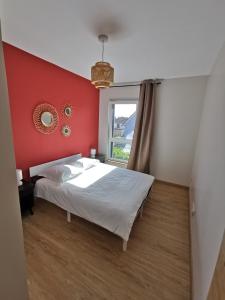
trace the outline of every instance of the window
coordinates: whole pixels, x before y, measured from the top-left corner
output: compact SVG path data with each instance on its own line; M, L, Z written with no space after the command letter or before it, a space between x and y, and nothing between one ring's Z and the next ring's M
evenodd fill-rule
M131 147L133 136L135 126L136 116L137 100L115 101L110 101L109 106L109 143L108 147L109 151L108 155L109 159L127 162L129 158Z

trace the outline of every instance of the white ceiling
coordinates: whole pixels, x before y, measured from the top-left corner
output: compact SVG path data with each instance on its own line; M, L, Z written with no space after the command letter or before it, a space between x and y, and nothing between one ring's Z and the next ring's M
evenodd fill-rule
M106 0L1 0L1 12L3 39L7 42L82 76L90 79L90 66L100 59L101 46L97 39L98 33L108 33L110 38L106 46L105 59L112 63L115 68L115 81L120 82L138 81L147 78L164 78L181 77L208 74L217 55L225 39L225 0L116 0L112 1Z

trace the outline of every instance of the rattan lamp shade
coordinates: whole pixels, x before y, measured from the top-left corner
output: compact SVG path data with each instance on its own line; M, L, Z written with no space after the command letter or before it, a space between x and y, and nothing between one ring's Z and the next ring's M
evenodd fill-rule
M109 63L102 61L98 62L91 68L91 81L93 85L95 85L96 88L106 88L110 86L113 82L114 78L114 69Z

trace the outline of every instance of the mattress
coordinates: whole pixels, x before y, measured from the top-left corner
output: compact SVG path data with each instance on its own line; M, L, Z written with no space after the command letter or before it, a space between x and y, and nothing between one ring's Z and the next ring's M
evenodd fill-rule
M119 236L126 241L128 241L131 229L137 213L143 201L146 197L151 186L154 180L153 176L101 163L85 171L80 175L60 185L46 178L41 179L36 182L35 191L35 196L49 201L69 212L96 224L110 231Z

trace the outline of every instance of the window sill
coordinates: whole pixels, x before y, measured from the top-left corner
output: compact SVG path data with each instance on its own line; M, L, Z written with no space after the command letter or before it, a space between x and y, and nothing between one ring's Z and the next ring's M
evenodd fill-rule
M108 159L107 161L106 159L106 164L112 165L118 167L123 168L127 168L127 163L126 162L122 162L114 160Z

